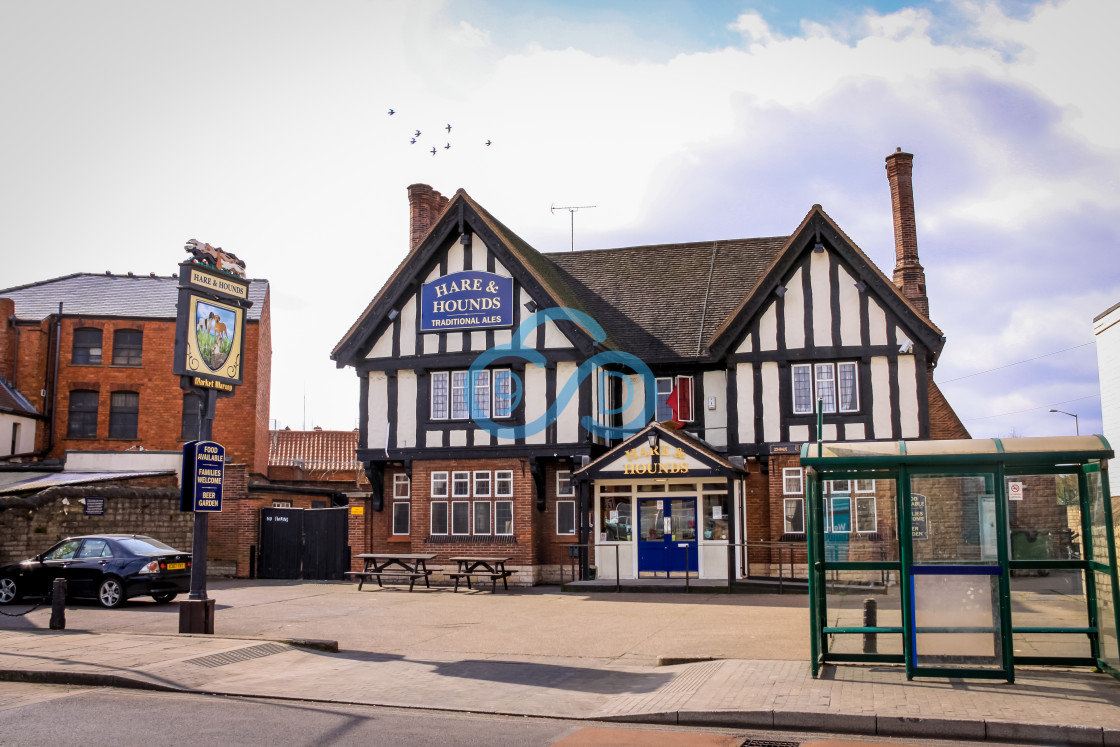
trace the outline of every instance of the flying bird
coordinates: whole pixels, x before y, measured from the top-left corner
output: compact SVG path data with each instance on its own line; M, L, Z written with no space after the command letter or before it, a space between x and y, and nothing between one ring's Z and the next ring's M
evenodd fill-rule
M393 109L389 109L387 114L391 116L395 114L395 112Z
M448 133L451 131L452 127L450 124L447 124L445 129Z
M434 156L437 152L436 148L433 146L431 150L431 154Z
M491 145L491 141L488 139L485 143L486 146L490 146Z
M444 149L450 149L450 143L447 143L444 147Z
M414 134L415 137L419 137L421 135L421 131L417 129Z
M410 139L410 144L415 144L417 141L415 137L414 137Z

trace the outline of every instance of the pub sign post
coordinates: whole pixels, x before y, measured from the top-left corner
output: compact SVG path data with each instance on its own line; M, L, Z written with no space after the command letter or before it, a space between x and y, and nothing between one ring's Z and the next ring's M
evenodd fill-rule
M192 549L191 588L187 599L180 602L179 633L214 633L214 600L206 596L208 515L211 511L220 511L225 452L222 446L212 441L216 402L219 397L232 397L243 378L246 312L252 303L249 299L249 283L245 278L244 265L236 256L192 239L185 248L192 258L180 264L174 363L174 373L180 376L181 388L197 395L201 404L198 439L184 446L182 510L194 512L194 537Z

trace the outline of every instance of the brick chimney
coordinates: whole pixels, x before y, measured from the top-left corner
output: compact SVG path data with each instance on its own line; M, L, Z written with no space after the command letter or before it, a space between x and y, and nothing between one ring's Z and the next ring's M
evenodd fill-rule
M427 184L414 184L407 187L410 209L410 250L415 250L423 240L442 214L447 205L449 200Z
M886 158L886 167L891 193L893 218L896 247L896 264L893 275L893 281L901 289L902 293L924 316L929 317L929 307L924 270L920 263L918 254L912 177L913 155L898 149Z
M14 300L7 298L0 298L0 376L11 382L14 378L16 363L14 359L16 330L12 325L10 320L15 315L15 307Z

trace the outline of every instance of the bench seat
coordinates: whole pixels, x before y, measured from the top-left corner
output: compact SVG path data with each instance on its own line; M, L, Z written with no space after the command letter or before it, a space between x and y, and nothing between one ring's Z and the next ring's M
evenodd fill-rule
M469 572L458 572L448 573L448 578L455 578L455 587L454 592L458 591L460 579L466 579L468 589L472 589L471 581L472 577L475 578L490 579L492 584L492 592L496 591L496 583L500 578L503 582L503 587L508 590L508 585L507 580L512 574L511 570L496 572L479 571Z
M433 570L420 570L412 572L399 569L397 570L387 570L378 572L372 571L348 571L343 575L359 578L358 590L361 590L365 581L371 579L376 579L380 588L382 585L382 577L409 578L409 592L413 589L415 581L420 578L424 579L426 587L430 588L428 577L432 574Z

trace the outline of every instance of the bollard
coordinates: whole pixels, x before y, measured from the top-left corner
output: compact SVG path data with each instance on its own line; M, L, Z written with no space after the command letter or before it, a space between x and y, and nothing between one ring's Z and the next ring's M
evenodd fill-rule
M67 592L67 581L62 578L56 578L53 582L51 600L52 608L49 626L50 630L65 630L65 603Z
M873 598L866 598L863 603L864 607L863 622L863 627L877 627L877 601ZM863 634L863 653L877 653L877 633L872 632Z

